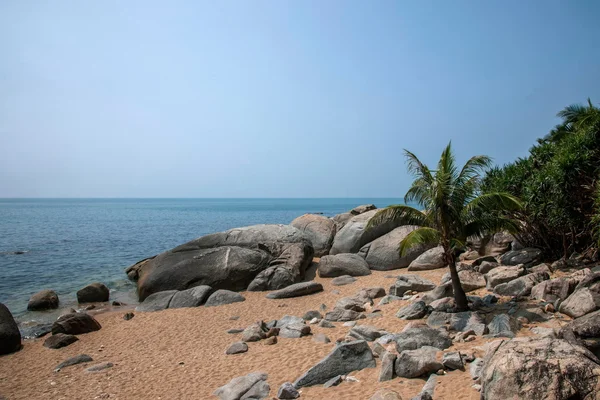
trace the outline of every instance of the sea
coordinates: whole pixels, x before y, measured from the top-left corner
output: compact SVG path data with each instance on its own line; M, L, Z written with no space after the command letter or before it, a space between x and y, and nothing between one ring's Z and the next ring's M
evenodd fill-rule
M67 308L77 308L76 291L88 284L97 281L105 283L111 289L111 299L131 305L137 304L136 286L128 280L124 271L127 267L144 258L154 255L201 236L237 227L259 224L288 224L295 218L306 213L319 213L329 217L347 211L361 204L374 204L378 207L403 203L402 199L382 198L261 199L0 199L0 302L6 305L21 325L51 321ZM60 300L59 310L40 312L27 312L27 303L31 295L43 289L51 289L57 292Z

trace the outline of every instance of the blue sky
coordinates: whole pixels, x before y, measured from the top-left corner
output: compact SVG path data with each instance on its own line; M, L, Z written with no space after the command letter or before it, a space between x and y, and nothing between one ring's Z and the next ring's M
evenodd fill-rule
M501 164L527 154L528 148L558 122L553 115L566 105L591 99L600 103L599 1L445 1L423 2L391 1L205 1L35 1L0 1L0 197L402 197L411 181L406 172L402 151L405 147L432 164L450 139L461 161L474 154L488 154Z

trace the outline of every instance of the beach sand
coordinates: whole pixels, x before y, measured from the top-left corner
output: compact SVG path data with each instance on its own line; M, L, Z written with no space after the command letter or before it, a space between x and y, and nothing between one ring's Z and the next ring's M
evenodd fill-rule
M96 315L103 328L99 331L79 336L79 341L65 348L54 350L43 347L44 338L25 342L21 351L0 358L0 395L8 400L33 399L212 399L214 390L235 377L258 371L268 372L271 397L276 398L278 387L286 381L292 382L331 351L337 338L343 338L350 328L337 321L333 330L311 325L312 333L325 333L333 342L328 344L314 343L310 336L297 339L280 338L276 345L270 346L260 343L249 343L249 352L236 355L225 355L225 349L242 335L225 333L230 328L244 328L258 320L269 321L287 315L302 316L306 311L317 310L324 303L330 311L338 299L355 294L360 288L382 286L387 290L396 279L387 276L407 273L406 269L382 272L374 271L372 275L358 278L352 285L333 286L330 279L315 277L326 289L318 294L291 299L269 300L260 292L244 292L245 302L221 306L166 310L152 313L136 313L131 321L123 320L124 310ZM377 367L352 373L360 382L343 382L339 386L326 389L320 386L301 388L301 399L367 399L380 388L393 388L406 400L419 393L426 380L398 378L382 383L378 382L380 364L378 359ZM468 371L453 371L439 377L434 399L479 399L479 392L472 388L473 382ZM373 325L393 333L400 332L408 322L395 317L396 310L409 302L401 301L379 307L384 317L362 320L357 323ZM53 372L56 365L68 358L82 353L90 355L95 362L66 368L59 372ZM461 350L483 356L482 345L489 340L480 338L473 342L456 344L445 351ZM102 362L112 362L115 367L99 372L85 372L86 367ZM447 268L417 273L438 283ZM526 327L520 331L527 334Z

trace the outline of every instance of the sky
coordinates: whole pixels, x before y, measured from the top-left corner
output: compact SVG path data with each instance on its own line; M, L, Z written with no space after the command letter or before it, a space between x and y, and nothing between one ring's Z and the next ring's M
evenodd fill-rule
M598 50L600 6L598 1L346 1L116 1L38 1L0 0L0 197L402 197L412 181L406 170L403 149L409 149L427 163L435 164L444 146L451 140L460 163L475 154L488 154L500 165L527 155L528 149L557 123L556 113L569 103L600 102L600 54Z

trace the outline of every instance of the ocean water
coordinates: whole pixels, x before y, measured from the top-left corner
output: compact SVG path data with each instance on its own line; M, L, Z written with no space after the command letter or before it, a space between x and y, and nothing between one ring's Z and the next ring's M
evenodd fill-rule
M402 199L346 199L0 199L0 301L7 306L19 321L41 321L55 318L58 312L27 312L26 308L29 297L41 289L53 289L59 294L61 308L76 307L76 291L94 281L104 282L111 290L111 299L117 299L133 305L136 301L135 285L128 281L124 269L139 260L156 254L206 234L243 226L265 223L289 223L296 217L306 213L321 213L328 217L347 211L358 205L372 203L380 207L401 203Z

